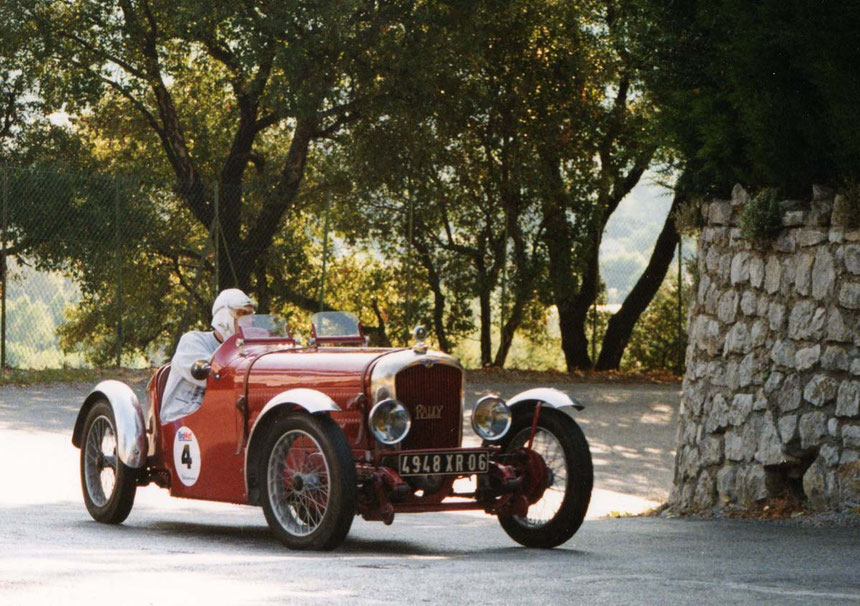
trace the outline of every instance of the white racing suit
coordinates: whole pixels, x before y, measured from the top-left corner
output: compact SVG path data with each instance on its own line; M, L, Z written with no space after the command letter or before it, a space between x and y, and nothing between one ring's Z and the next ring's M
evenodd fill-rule
M198 360L209 360L220 345L213 332L192 331L182 336L172 359L170 371L161 401L160 415L161 423L167 423L195 412L201 405L205 391L206 381L194 379L190 373L192 364Z

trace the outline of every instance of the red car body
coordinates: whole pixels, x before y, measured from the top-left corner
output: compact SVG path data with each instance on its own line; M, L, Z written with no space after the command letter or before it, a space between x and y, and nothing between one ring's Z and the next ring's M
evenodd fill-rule
M170 366L158 368L148 388L151 405L145 415L131 389L116 381L104 381L86 398L76 423L72 441L81 448L81 473L85 502L93 517L104 522L121 522L131 509L126 493L151 482L168 489L172 496L264 506L271 526L289 547L329 549L344 539L353 514L390 523L397 513L478 508L498 516L511 537L525 545L547 547L566 541L581 524L591 493L592 472L587 443L569 413L580 406L555 389L534 389L501 404L492 401L494 415L511 414L510 426L519 434L485 441L480 448L462 449L464 370L452 356L423 347L393 349L334 345L337 339L321 339L327 346L297 347L290 337L274 338L247 328L224 342L211 359L204 400L198 411L170 423L159 423L160 405ZM375 403L392 398L409 413L408 433L396 444L382 444L368 419ZM558 484L558 511L534 525L530 514ZM312 469L292 474L271 471L285 455ZM282 503L313 490L325 495L308 512L305 505ZM341 519L337 531L304 531L309 519L328 524L326 515ZM547 464L550 456L532 445L544 438L565 465L563 471ZM477 489L458 494L453 487L457 478L475 475ZM340 443L340 458L326 454L326 440ZM277 431L292 436L283 453L270 445L283 443ZM320 433L317 428L326 416L335 422ZM337 501L341 491L348 503Z

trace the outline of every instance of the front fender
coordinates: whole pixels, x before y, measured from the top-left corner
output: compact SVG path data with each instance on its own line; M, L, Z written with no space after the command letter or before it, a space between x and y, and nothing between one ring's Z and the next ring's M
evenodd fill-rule
M506 402L509 408L514 412L519 408L535 403L540 402L553 408L558 409L573 417L573 410L582 410L586 407L576 400L571 398L566 394L554 388L534 388L520 393L510 399Z
M302 410L312 414L317 414L341 411L340 407L328 396L316 390L305 388L296 388L279 393L269 400L258 415L249 436L245 462L245 475L246 493L251 504L255 504L257 494L251 494L248 478L255 465L256 447L256 443L265 432L256 430L267 425L267 419L272 417L279 411L291 411Z
M73 445L80 448L82 443L85 420L92 406L100 400L106 400L111 407L116 422L117 440L117 454L124 464L132 468L141 468L145 463L148 450L148 445L143 412L136 395L130 387L120 381L108 380L99 383L87 396L79 412L74 426L72 440Z

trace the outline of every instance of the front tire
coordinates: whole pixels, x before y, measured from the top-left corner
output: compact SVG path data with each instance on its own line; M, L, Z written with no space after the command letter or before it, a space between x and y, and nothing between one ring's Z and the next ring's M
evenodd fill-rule
M117 435L115 418L111 407L105 399L95 403L86 417L81 448L80 465L81 480L84 499L87 510L96 521L109 524L119 524L127 518L133 506L136 490L136 470L125 465L117 454Z
M526 517L499 515L499 522L508 535L517 542L527 547L540 548L551 548L566 542L574 535L581 525L589 505L593 483L593 467L589 448L583 432L575 421L563 412L545 408L540 411L532 449L542 457L549 471L546 489L541 498L530 506ZM508 453L526 447L531 430L534 409L515 414L510 431L502 441L503 450Z
M290 549L305 550L330 550L342 543L349 531L353 520L356 494L356 475L352 451L342 430L331 418L300 413L291 413L280 418L273 423L262 445L261 467L258 477L262 478L262 504L267 523L280 541Z

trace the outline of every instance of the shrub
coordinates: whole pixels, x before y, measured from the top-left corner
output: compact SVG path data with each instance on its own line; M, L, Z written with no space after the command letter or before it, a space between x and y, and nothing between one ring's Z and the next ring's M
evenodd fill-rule
M757 244L766 243L773 239L782 229L782 211L777 198L776 189L768 188L760 191L753 197L743 210L740 216L741 229L743 236Z

